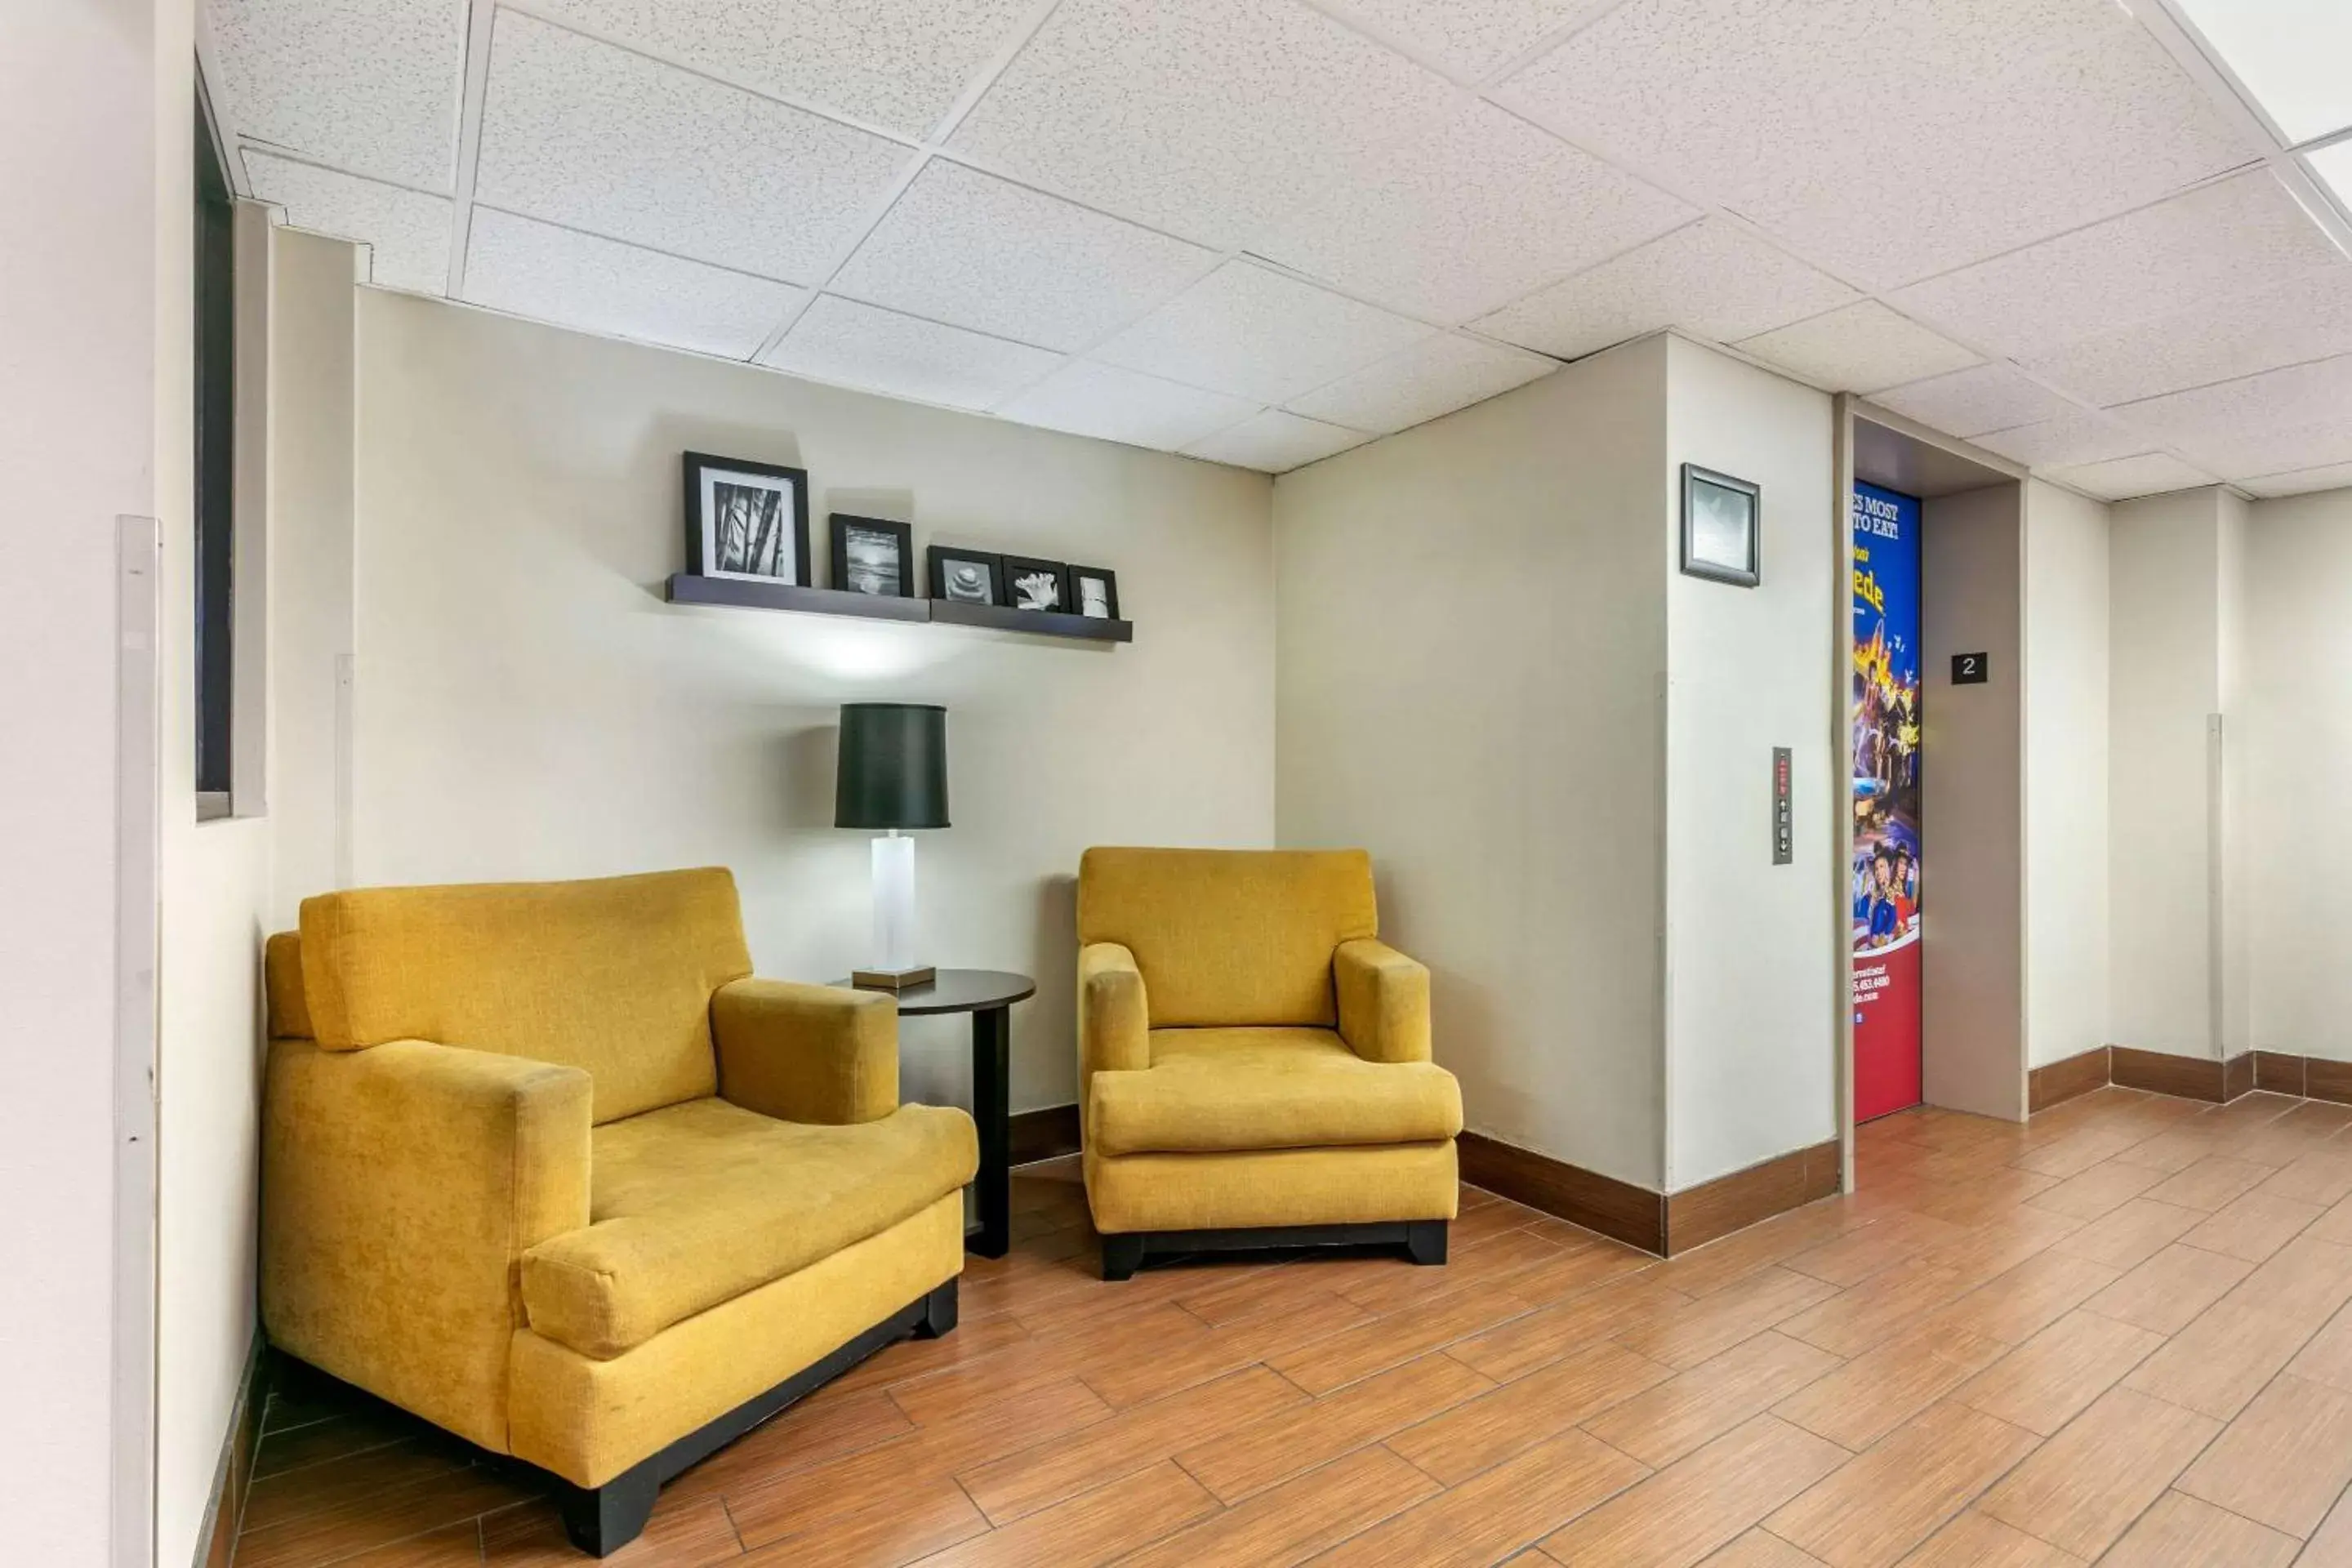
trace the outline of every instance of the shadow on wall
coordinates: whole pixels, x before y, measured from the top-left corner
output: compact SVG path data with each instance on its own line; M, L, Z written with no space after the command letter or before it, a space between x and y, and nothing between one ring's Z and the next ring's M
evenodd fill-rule
M775 742L781 752L782 827L788 831L830 829L835 826L835 797L839 735L838 724L819 724L785 731Z

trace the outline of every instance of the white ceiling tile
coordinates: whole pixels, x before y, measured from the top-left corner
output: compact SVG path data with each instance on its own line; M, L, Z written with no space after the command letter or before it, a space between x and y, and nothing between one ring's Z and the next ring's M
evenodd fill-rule
M1456 323L1501 305L1557 277L1629 248L1692 219L1696 210L1482 100L1465 99L1426 124L1394 124L1385 141L1366 149L1344 180L1300 208L1255 249L1286 266L1422 316Z
M1061 350L1076 350L1152 308L1208 271L1217 254L943 160L933 159L829 287L837 293L949 322Z
M2344 68L2352 57L2352 8L2339 0L2177 0L2180 9L2294 143L2352 125L2352 75Z
M1892 301L1906 311L1998 351L2024 358L2065 343L2179 312L2232 291L2273 287L2346 265L2344 256L2270 172L2259 170L1900 290Z
M1723 220L1711 218L1685 227L1531 295L1475 322L1479 331L1571 360L1669 325L1718 342L1732 342L1821 313L1858 298L1854 290Z
M1965 438L2041 421L2055 419L2078 411L2073 404L2033 383L2008 364L1989 363L1893 388L1875 395L1875 402L1946 434Z
M2347 139L2306 155L2306 160L2314 171L2333 191L2339 202L2348 208L2352 208L2352 139Z
M1431 334L1432 328L1242 260L1229 262L1092 353L1097 360L1265 403L1278 403L1300 395Z
M2094 464L2049 469L2044 476L2103 500L2118 500L2214 484L2213 477L2166 454L2151 452Z
M2058 417L1972 437L1977 445L2028 468L2076 467L2133 456L2147 451L2149 438L2101 414L2073 412Z
M1047 190L1220 248L1245 247L1342 178L1351 155L1384 139L1397 122L1433 123L1458 91L1436 76L1293 0L1065 0L950 139L953 150Z
M2352 462L2248 479L2239 482L2255 496L2273 499L2352 487Z
M476 206L471 216L463 297L477 304L586 331L737 359L748 359L804 295L803 289Z
M218 79L214 85L236 134L266 142L359 173L446 193L453 184L464 62L467 0L208 0Z
M2155 199L2261 153L2122 7L2097 0L1972 0L1967 4L1888 4L1886 0L1628 0L1504 85L1499 99L1585 144L1712 196L1842 273L1887 288L1938 273Z
M2256 374L2263 370L2352 352L2352 260L2273 287L2243 293L2224 287L2179 313L2060 345L2022 361L2037 374L2101 405L2110 405Z
M1739 342L1737 347L1823 390L1870 393L1977 363L1979 357L1874 300L1864 301Z
M1188 454L1210 460L1278 474L1358 446L1371 438L1363 433L1303 417L1277 409L1266 409L1245 422L1187 446Z
M439 295L446 290L453 205L446 199L294 162L246 147L243 152L248 182L257 199L284 207L290 226L341 238L365 242L371 248L370 281L386 287Z
M2231 479L2352 460L2352 354L2275 371L2126 405L2116 412L2126 422Z
M780 343L761 356L761 363L794 374L906 398L971 409L986 408L1049 372L1061 357L1047 351L914 318L827 295L814 300Z
M1324 8L1352 19L1370 32L1465 80L1483 79L1545 37L1606 4L1609 0L1325 0Z
M497 20L484 114L477 195L499 207L767 277L816 282L856 235L913 153L892 142L507 10Z
M1197 389L1125 369L1082 360L1070 360L1041 382L996 407L998 415L1017 422L1142 447L1172 450L1247 417L1254 410L1250 401Z
M1377 433L1392 433L1511 390L1558 369L1558 361L1451 332L1431 337L1288 404L1291 411L1333 424Z
M761 91L822 104L853 117L919 138L938 122L1033 5L1031 0L538 0L539 10Z

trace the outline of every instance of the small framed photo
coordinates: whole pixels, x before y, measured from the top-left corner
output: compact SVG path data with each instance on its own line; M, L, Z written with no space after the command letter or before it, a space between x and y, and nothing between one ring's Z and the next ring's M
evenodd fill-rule
M909 524L834 512L830 517L831 585L834 589L882 596L913 596L914 573Z
M1760 489L1756 484L1687 463L1682 465L1681 570L1684 574L1751 588L1760 582Z
M1068 613L1069 607L1066 595L1065 566L1062 563L1006 555L1003 559L1006 596L1003 602L1011 607L1024 611Z
M688 452L684 454L685 510L688 571L702 575L811 586L807 474L802 469Z
M1068 612L1093 618L1119 619L1116 575L1111 570L1072 564L1065 570L1064 605Z
M975 605L1003 605L1008 603L1004 588L1005 563L1003 558L995 554L934 545L928 552L930 597Z

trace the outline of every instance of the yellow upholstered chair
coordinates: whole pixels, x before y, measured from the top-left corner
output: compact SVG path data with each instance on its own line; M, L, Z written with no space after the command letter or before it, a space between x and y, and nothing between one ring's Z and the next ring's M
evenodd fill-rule
M711 868L581 882L365 889L315 897L267 950L272 1032L263 1127L261 1308L272 1344L481 1446L551 1473L574 1542L601 1556L641 1531L661 1482L896 1337L952 1329L963 1253L962 1188L976 1171L976 1131L961 1110L898 1103L895 1002L882 994L752 979L732 877Z
M1454 1141L1463 1122L1458 1085L1432 1061L1427 969L1380 942L1370 864L1363 851L1250 852L1096 847L1083 855L1077 890L1080 1105L1085 1182L1108 1279L1129 1278L1146 1254L1349 1242L1401 1242L1417 1262L1440 1263L1459 1196Z

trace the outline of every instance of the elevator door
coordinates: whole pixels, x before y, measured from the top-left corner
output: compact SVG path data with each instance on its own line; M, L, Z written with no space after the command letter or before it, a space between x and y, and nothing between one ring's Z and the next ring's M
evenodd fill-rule
M1858 1122L1919 1104L1922 1096L1921 963L1923 858L1920 828L1920 500L1864 483L1856 483L1853 500L1852 732L1853 841L1852 898L1854 1117Z

